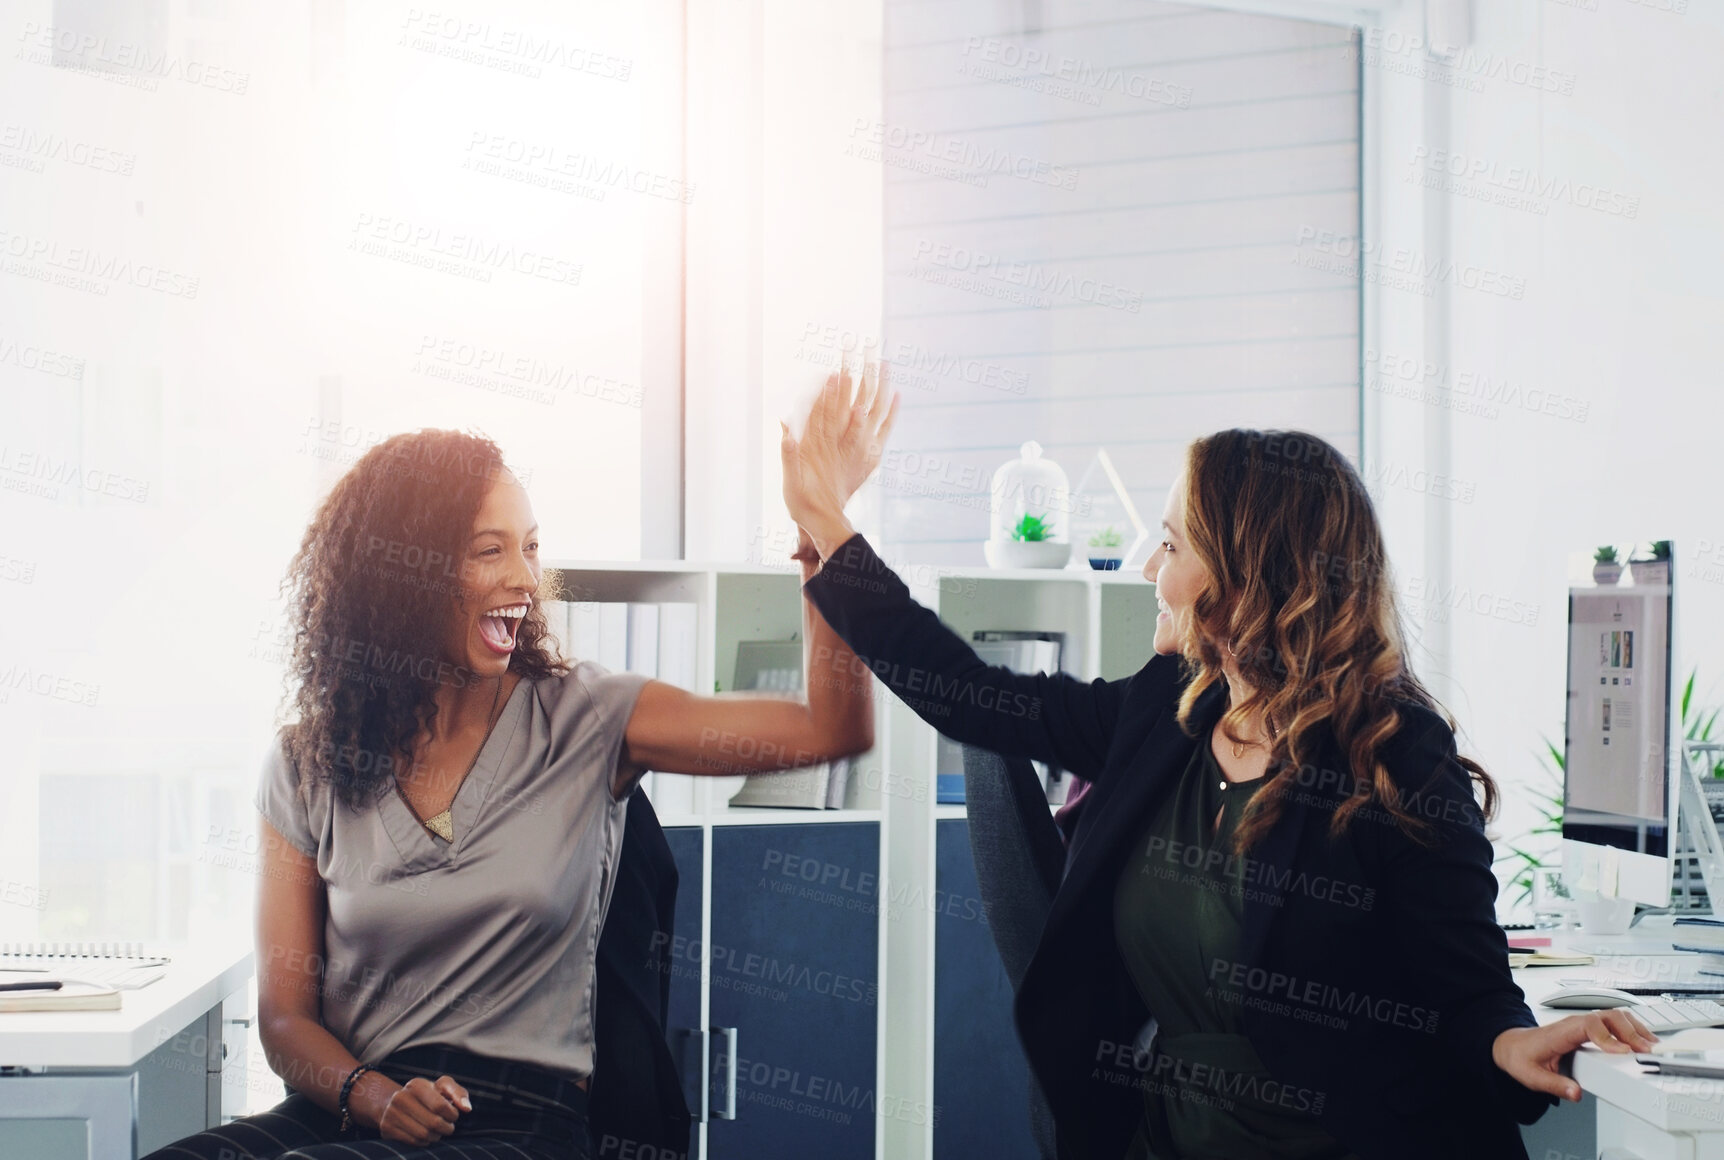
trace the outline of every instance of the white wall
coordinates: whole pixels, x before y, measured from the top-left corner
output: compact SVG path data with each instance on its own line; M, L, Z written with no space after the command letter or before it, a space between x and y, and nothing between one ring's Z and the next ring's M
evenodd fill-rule
M1381 248L1365 260L1393 267L1397 248L1457 265L1429 282L1431 297L1378 283L1367 298L1366 343L1381 356L1367 367L1367 463L1391 470L1383 510L1409 611L1425 633L1424 667L1467 731L1473 752L1511 788L1538 777L1534 753L1542 733L1560 742L1564 715L1565 571L1570 552L1621 539L1672 538L1678 555L1679 666L1698 664L1708 701L1724 700L1724 517L1715 480L1724 415L1717 374L1724 333L1724 218L1716 212L1724 169L1723 8L1690 0L1678 14L1669 0L1492 0L1473 4L1472 37L1448 81L1434 79L1427 57L1384 32L1367 43L1367 235ZM1469 184L1429 165L1444 147L1486 178ZM1529 805L1514 789L1498 829L1510 835L1530 823ZM1415 7L1387 25L1408 33L1422 32ZM1419 370L1384 371L1402 356Z
M846 153L852 123L880 117L881 2L808 4L791 0L688 0L688 173L697 190L688 218L686 557L703 560L782 562L796 541L782 502L778 419L802 408L836 360L836 352L806 342L809 330L878 335L881 309L881 165Z
M886 123L856 133L856 146L886 155L886 348L897 363L906 406L882 474L889 542L911 559L979 565L988 531L990 478L1030 438L1077 483L1099 444L1105 445L1136 508L1152 528L1191 438L1230 426L1311 429L1353 455L1359 447L1359 283L1349 265L1314 256L1306 238L1358 232L1358 74L1349 27L1140 0L1064 0L1032 6L960 0L888 7ZM1067 531L1082 549L1083 520Z

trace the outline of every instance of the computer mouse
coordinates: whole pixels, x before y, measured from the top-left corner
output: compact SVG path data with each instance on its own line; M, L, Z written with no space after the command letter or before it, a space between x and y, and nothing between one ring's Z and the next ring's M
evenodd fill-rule
M1561 988L1541 1000L1541 1005L1552 1008L1595 1010L1633 1005L1641 1002L1638 998L1624 991L1605 987L1570 986Z

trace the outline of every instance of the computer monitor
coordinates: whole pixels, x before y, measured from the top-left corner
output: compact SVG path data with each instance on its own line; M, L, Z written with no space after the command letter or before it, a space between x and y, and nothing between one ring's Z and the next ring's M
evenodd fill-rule
M1676 842L1681 755L1672 712L1674 660L1674 568L1669 540L1608 545L1573 557L1569 568L1564 810L1562 827L1564 878L1570 888L1662 907L1669 903Z

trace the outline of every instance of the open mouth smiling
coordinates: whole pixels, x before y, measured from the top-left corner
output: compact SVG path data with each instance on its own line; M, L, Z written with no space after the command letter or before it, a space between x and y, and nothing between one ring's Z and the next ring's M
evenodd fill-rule
M527 603L522 602L497 607L489 610L480 616L478 624L480 637L492 651L500 655L509 655L515 646L518 629L529 608Z

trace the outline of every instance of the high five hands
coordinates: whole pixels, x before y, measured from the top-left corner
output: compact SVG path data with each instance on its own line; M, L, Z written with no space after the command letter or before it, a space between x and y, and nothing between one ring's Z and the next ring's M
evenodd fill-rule
M814 543L822 560L854 533L843 513L845 505L878 466L897 411L899 397L890 387L881 363L865 363L858 382L847 365L830 375L814 402L801 440L796 439L782 422L783 497L790 516Z

